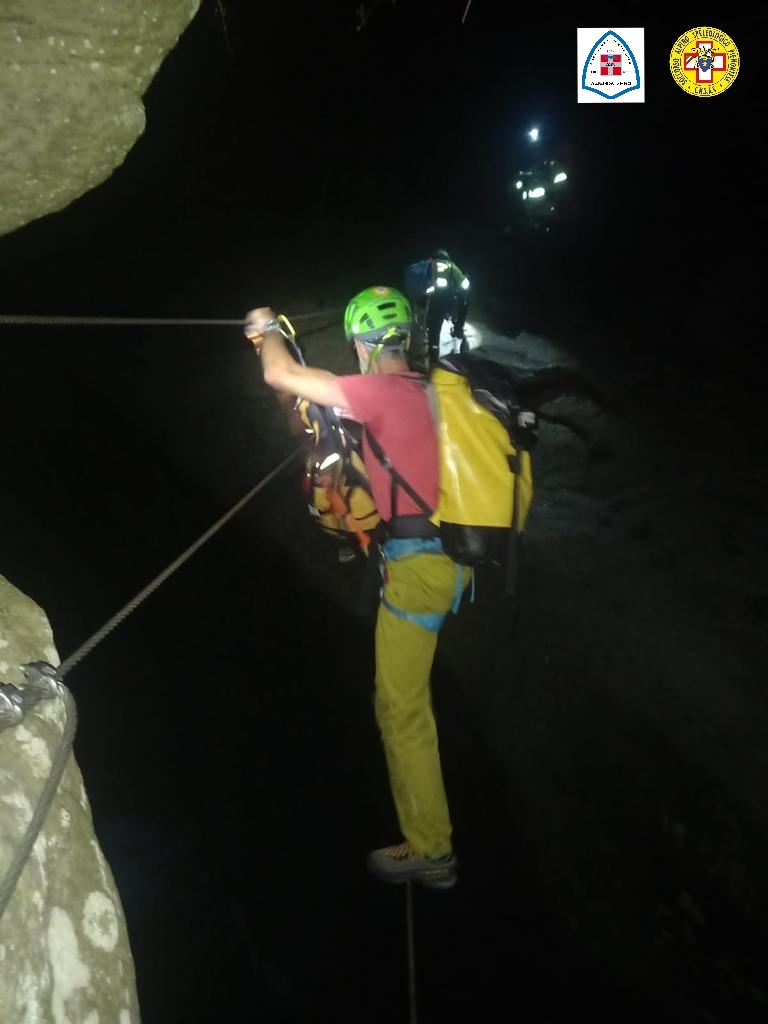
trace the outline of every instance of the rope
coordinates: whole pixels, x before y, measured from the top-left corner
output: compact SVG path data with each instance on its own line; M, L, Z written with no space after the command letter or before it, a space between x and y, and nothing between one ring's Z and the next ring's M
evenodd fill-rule
M100 641L107 635L167 579L269 482L299 455L304 453L304 447L300 446L247 493L173 562L119 611L100 629L61 664L57 674L63 679L69 671L97 646Z
M49 325L94 325L117 326L244 326L245 319L169 318L105 317L26 315L0 314L0 325L32 325L36 324ZM295 315L291 319L300 320L339 313L341 308Z
M218 12L221 22L223 34L230 59L234 64L235 56L231 41L226 19L226 15L223 7L222 0L216 0Z
M36 806L23 837L14 853L5 876L0 886L0 918L2 918L39 833L44 823L65 769L72 749L77 725L77 710L73 696L65 686L60 687L65 707L65 723L58 751L52 763L50 772L42 789Z
M410 1024L417 1024L416 982L415 955L412 883L409 879L406 883L406 915L407 937L408 971L409 993L409 1016Z
M37 838L44 824L72 751L77 725L77 708L73 695L63 683L64 676L77 664L105 637L183 564L284 468L305 450L301 445L245 494L241 499L103 626L85 642L56 669L46 666L56 679L56 691L64 701L65 721L60 744L26 830L14 853L0 887L0 919L2 919ZM0 323L156 323L191 324L195 323L242 324L242 321L196 321L186 320L160 321L125 319L9 317L0 315ZM31 688L28 696L23 690L17 700L7 701L12 712L27 703L32 706L42 695Z
M59 747L25 833L16 850L0 886L0 920L6 910L31 851L48 814L72 750L77 726L77 710L73 695L63 683L64 676L146 598L209 539L285 467L305 450L301 445L247 493L174 561L56 669L46 665L47 672L56 679L56 692L63 697L65 708L65 722ZM26 692L21 692L18 703L33 705L42 695L30 688L30 699L25 702Z

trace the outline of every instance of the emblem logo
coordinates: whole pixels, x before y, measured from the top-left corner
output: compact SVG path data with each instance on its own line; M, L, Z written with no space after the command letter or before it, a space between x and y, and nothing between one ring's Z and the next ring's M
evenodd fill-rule
M670 68L674 81L686 92L694 96L705 97L717 95L729 88L736 79L739 69L739 51L731 38L721 30L711 27L695 27L678 38L672 48L670 56Z
M645 102L641 69L644 53L643 29L603 30L577 29L580 69L579 102L597 102L597 98L614 101L624 97L624 101ZM627 98L630 93L638 94Z

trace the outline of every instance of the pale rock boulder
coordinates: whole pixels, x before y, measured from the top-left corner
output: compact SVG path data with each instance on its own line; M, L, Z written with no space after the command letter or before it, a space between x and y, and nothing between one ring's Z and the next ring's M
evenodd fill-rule
M145 115L142 97L168 52L172 49L200 6L200 0L3 0L0 21L0 236L37 218L59 210L109 177L144 131Z
M89 803L75 756L70 755L59 786L41 830L0 921L0 1023L5 1024L140 1024L134 964L121 901L111 872L96 837ZM59 696L40 701L26 711L21 723L0 730L0 884L7 878L9 865L22 840L60 746L66 723L66 702ZM0 575L0 682L22 689L26 681L21 667L40 660L58 666L59 662L49 622L41 608Z

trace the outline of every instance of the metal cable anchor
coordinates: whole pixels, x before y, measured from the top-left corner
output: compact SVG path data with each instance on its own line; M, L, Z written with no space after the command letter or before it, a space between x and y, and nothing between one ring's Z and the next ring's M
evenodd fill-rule
M9 683L0 683L0 730L17 725L23 720L25 712L43 700L63 696L63 681L54 667L45 661L36 661L22 666L27 686L21 688Z

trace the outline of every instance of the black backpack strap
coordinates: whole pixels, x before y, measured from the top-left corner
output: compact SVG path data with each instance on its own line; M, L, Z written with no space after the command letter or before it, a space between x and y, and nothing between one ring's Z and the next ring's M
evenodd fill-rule
M392 481L392 515L396 516L396 493L395 484L401 487L428 517L432 514L433 510L400 474L393 466L370 429L366 426L365 431L369 447L373 454L384 469L390 474Z
M522 541L522 533L519 529L519 471L514 473L513 498L513 520L509 534L505 572L505 594L513 598L516 594L518 583L520 559L520 549Z

